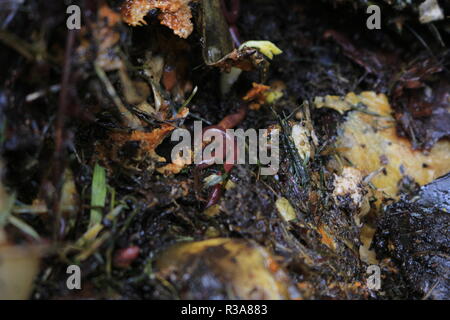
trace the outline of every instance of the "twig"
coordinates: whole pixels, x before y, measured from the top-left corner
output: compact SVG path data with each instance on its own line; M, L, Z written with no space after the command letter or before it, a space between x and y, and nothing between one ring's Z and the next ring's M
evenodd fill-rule
M98 63L94 63L94 67L97 75L105 87L108 94L118 109L126 125L134 129L139 128L141 125L139 119L130 112L123 103L109 79L107 75L104 70L100 67Z
M28 60L32 61L35 60L34 50L32 46L13 34L3 30L0 30L0 41L4 43L4 44L18 52L20 54Z
M62 213L60 209L60 199L62 187L62 179L66 164L65 160L66 156L65 144L65 140L68 136L66 130L66 119L68 112L69 100L69 88L71 85L70 81L71 77L72 65L71 55L74 47L75 41L76 30L68 31L68 35L66 44L64 62L61 84L61 89L59 99L59 106L56 118L55 131L55 150L52 163L51 179L55 188L55 192L51 197L53 203L52 208L52 212L56 220L54 226L54 238L58 239L60 234L62 234Z

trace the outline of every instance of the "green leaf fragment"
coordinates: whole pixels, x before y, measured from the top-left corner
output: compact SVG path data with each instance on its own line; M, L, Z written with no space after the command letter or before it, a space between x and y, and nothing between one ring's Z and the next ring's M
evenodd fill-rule
M94 169L92 186L91 197L91 204L90 219L89 228L90 228L99 223L101 223L102 219L102 209L105 205L107 192L106 175L106 169L99 165L97 163Z

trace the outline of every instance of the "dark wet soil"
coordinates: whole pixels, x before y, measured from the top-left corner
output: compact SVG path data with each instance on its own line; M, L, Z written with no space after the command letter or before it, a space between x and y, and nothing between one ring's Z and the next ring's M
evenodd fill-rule
M422 209L421 205L401 203L391 209L382 224L384 230L378 244L393 240L396 248L385 253L395 258L401 266L401 274L394 268L384 270L392 277L381 294L365 289L349 289L354 282L365 283L367 265L360 260L357 250L359 230L350 214L336 207L330 199L333 173L324 166L330 156L318 154L304 167L302 177L294 174L296 163L290 156L288 143L282 140L282 160L280 172L276 177L260 178L256 166L237 166L229 178L238 186L227 191L220 201L221 213L212 217L203 214L204 202L198 200L194 188L194 173L191 167L172 177L160 175L153 170L136 170L131 167L150 168L147 162L133 160L139 145L131 143L123 147L115 159L108 159L102 163L108 170L108 185L115 190L116 201L127 205L114 224L106 226L112 235L98 249L96 253L82 263L84 291L75 295L66 289L66 265L73 262L74 256L61 254L61 248L82 236L88 224L90 187L94 165L99 159L95 145L108 143L108 133L120 127L113 111L114 106L93 73L91 64L78 65L72 74L66 98L66 121L63 127L58 126L58 94L49 93L33 102L25 102L25 95L60 83L63 72L62 64L48 59L30 61L0 43L0 122L4 121L1 153L6 166L5 183L16 192L18 201L28 205L39 196L50 206L50 214L39 217L29 214L22 218L53 246L51 253L44 259L33 299L106 298L137 299L170 299L176 297L171 288L154 276L151 266L156 255L173 243L186 240L199 240L214 236L250 239L264 246L281 258L293 281L309 283L309 289L301 293L307 299L357 299L420 298L448 265L448 215L441 211L436 215ZM368 72L372 59L362 63L350 57L369 57L394 56L399 66L420 57L429 58L429 52L412 33L398 33L388 21L391 11L382 18L386 26L379 30L366 30L366 13L349 5L336 6L330 2L281 0L277 1L241 1L241 14L237 24L242 40L270 40L284 51L272 61L267 77L268 81L280 80L286 85L286 93L273 109L263 106L262 110L249 112L241 128L264 128L279 123L280 118L294 113L304 101L312 101L316 96L337 95L368 90L391 94L397 66L385 64L375 72ZM134 30L125 26L121 30L121 46L130 62L136 64L150 47L160 51L174 50L172 60L183 60L185 75L199 90L189 107L192 115L183 124L189 129L197 118L214 125L238 108L240 99L261 76L258 72L244 73L225 98L219 91L220 72L203 64L200 36L197 31L187 40L180 40L165 28L152 23L147 27ZM39 44L39 36L50 57L62 62L67 39L62 3L39 4L29 1L25 11L19 13L7 29L21 38ZM65 166L72 170L80 200L78 214L70 217L54 217ZM321 108L312 112L312 121L322 147L332 144L341 115ZM114 251L136 245L140 248L139 257L126 269L110 267ZM299 221L287 227L280 219L274 203L280 195L289 199L299 215ZM321 242L317 225L326 225L339 235L338 250L331 250ZM414 30L426 37L431 47L440 47L424 27L413 23ZM402 219L395 214L398 208L413 212L419 216ZM165 157L172 145L166 140L157 150ZM445 287L434 294L448 297L448 284L438 283ZM359 50L350 54L344 47L349 43ZM415 258L423 251L440 251L424 257ZM448 135L447 127L437 124L443 133L438 138ZM338 42L335 37L324 37L327 33L346 37ZM185 49L167 48L166 40ZM110 5L116 9L121 1L111 1ZM88 4L85 9L88 16L94 12ZM416 241L422 241L424 246L411 246ZM447 74L444 70L436 76L441 79ZM60 233L62 220L68 227ZM211 168L208 173L216 173L219 168ZM205 189L201 195L205 199L209 194ZM421 134L427 142L428 132ZM396 111L405 112L400 105ZM434 237L436 230L443 231Z

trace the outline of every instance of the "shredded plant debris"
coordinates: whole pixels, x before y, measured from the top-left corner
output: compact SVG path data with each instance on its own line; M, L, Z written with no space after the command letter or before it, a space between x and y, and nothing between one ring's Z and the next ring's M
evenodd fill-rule
M123 20L128 24L132 26L146 25L148 23L143 19L151 10L159 11L158 18L160 20L161 24L166 26L173 30L175 34L182 38L186 38L193 32L193 25L191 21L192 15L188 4L193 0L127 0L122 6L121 12Z
M444 1L286 0L88 0L58 1L12 0L0 5L0 136L0 299L331 299L335 300L450 299L448 226L450 154L450 4ZM369 28L368 4L381 8L380 28ZM68 287L68 270L79 270L81 290ZM380 286L373 286L368 279L369 270L380 270Z

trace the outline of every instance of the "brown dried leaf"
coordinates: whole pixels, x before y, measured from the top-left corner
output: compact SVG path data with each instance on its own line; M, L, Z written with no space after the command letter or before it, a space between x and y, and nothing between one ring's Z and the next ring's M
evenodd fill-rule
M393 92L393 103L396 112L396 116L399 126L399 133L411 139L415 149L429 149L439 140L450 135L450 82L443 80L444 76L443 68L441 64L431 59L426 59L414 64L401 75L395 84Z

